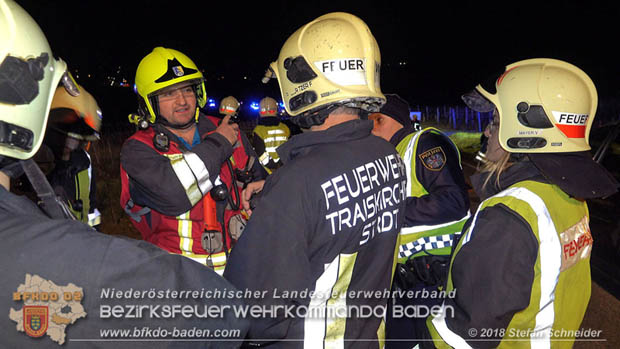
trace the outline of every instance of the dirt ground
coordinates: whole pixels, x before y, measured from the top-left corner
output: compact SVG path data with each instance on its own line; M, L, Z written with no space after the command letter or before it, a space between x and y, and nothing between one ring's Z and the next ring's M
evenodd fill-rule
M592 348L620 348L620 301L595 283L592 284L592 294L589 305L582 323L581 328L586 330L589 329L601 331L599 338L582 339L575 342L574 348L581 348L585 349Z

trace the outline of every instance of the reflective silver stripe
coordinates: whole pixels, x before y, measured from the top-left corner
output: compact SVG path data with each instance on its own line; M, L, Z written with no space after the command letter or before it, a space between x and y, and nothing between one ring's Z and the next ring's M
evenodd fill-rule
M266 152L268 152L272 153L276 152L277 147L266 147Z
M410 168L411 166L415 142L421 133L422 132L417 132L411 138L407 146L405 153L403 157L403 161L408 169L406 172L407 176L407 185L406 192L409 196L412 191L412 180L411 176L412 174ZM401 233L402 235L402 230Z
M264 152L259 158L260 163L264 166L268 164L270 159L271 159L270 154L268 152Z
M560 275L562 250L561 243L550 214L544 202L538 195L527 189L522 188L512 188L515 190L510 195L519 199L529 204L537 216L538 232L540 244L539 252L541 273L540 278L540 292L539 311L536 316L536 324L533 332L530 337L532 348L551 348L551 332L555 317L554 307L555 293L556 286Z
M94 208L94 212L92 213L88 213L87 218L88 216L88 221L87 223L91 226L95 226L101 224L101 215L100 211L96 208ZM90 189L92 182L92 162L90 154L86 151L84 151L89 161L89 165L87 171L89 183L88 182L88 186Z
M221 185L222 183L219 175L218 175L215 180L214 183L215 181L215 185Z
M90 188L92 180L92 162L91 157L87 151L84 151L89 161L88 172L87 170L89 182L88 187Z
M95 208L93 213L89 213L88 216L88 223L90 226L94 226L100 224L101 222L101 215L100 211L96 208Z
M460 219L461 220L453 221L436 225L423 225L412 227L402 227L400 234L405 235L417 233L427 231L433 230L449 226L450 225L458 223L465 221L471 217L470 211L468 211L467 215Z
M177 216L178 224L179 248L182 254L188 253L192 253L193 249L192 223L190 216L190 211Z
M268 137L263 141L266 143L271 143L279 141L283 141L284 142L288 140L288 138L283 136L278 136L276 137Z
M268 130L267 133L270 134L284 134L285 132L284 130L276 129L274 130Z
M472 348L464 339L457 334L451 331L447 326L445 320L446 312L445 301L444 301L438 314L432 318L432 323L444 342L445 342L454 348L465 348L469 349Z
M213 266L212 270L214 270L218 275L223 276L227 260L226 253L222 252L215 254L211 255L207 255L195 254L190 252L186 252L182 251L181 255L194 261L204 265L208 267L211 263Z
M197 184L195 175L189 165L185 160L183 154L165 154L165 156L169 158L172 167L176 175L184 189L188 199L192 206L202 199L202 193L200 189Z
M339 262L340 256L336 256L332 262L324 265L324 271L320 277L315 281L315 293L313 293L308 307L308 313L313 314L326 314L329 299L331 295L331 291L338 279L339 270ZM323 346L326 334L326 318L322 318L318 316L307 316L304 320L304 348L322 348Z
M198 155L192 152L186 152L183 154L185 159L195 176L199 187L203 195L205 195L212 189L213 185L209 178L210 176L209 172L206 167L204 163L198 156Z

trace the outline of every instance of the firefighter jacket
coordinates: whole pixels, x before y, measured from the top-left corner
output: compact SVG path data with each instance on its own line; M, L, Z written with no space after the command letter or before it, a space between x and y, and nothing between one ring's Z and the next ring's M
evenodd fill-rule
M79 148L70 153L69 161L57 160L53 170L47 177L55 192L68 202L70 209L77 219L92 226L98 226L101 222L101 214L96 205L96 195L95 174L93 170L90 156L86 150Z
M2 347L11 348L119 348L118 342L105 342L106 330L122 330L125 334L107 332L110 338L152 341L152 332L158 328L171 332L174 328L187 331L193 328L216 330L239 330L224 342L206 341L191 343L196 348L238 348L249 326L249 321L236 317L232 309L242 304L240 299L228 295L238 290L211 270L180 256L170 254L144 241L117 237L100 233L79 221L51 219L44 215L33 202L25 197L12 194L0 186L0 237L3 241L0 262L4 269L0 292L5 295L0 301L0 310L5 317L0 328L2 335ZM163 348L182 347L182 343L133 343L129 346L139 348ZM166 316L166 309L187 305L193 316ZM226 307L230 307L221 313L221 317L198 317L205 312L203 307ZM197 291L197 297L178 297L180 291ZM29 316L31 309L44 312L47 316ZM225 294L221 297L206 297L217 293ZM111 309L118 312L113 316ZM42 338L32 338L33 334Z
M398 263L404 263L407 259L427 255L449 255L455 235L460 234L463 226L469 216L469 198L460 160L460 154L456 146L445 134L434 128L427 128L421 131L407 134L399 133L395 134L390 142L395 145L407 167L407 202L404 225L401 231L400 244L398 254Z
M460 348L523 347L570 348L584 316L591 292L591 284L589 260L593 242L589 227L589 217L586 202L569 196L555 185L548 183L532 163L525 161L516 163L504 171L500 180L502 187L498 192L482 201L475 215L468 221L452 257L446 291L448 295L438 316L427 318L428 328L436 346L442 348L456 347ZM471 179L478 188L479 176Z
M363 306L368 310L386 306L394 264L394 255L405 203L406 170L400 157L389 143L371 134L372 124L369 120L353 120L333 126L323 131L308 132L295 136L277 149L284 166L267 178L261 196L241 238L233 250L224 276L240 289L260 292L262 296L246 299L250 304L259 306L267 312L253 316L249 338L256 340L287 339L278 346L315 348L334 345L344 347L376 347L382 316L364 316L354 311Z
M239 209L228 206L228 199L217 203L217 218L222 229L222 237L205 233L205 201L203 197L209 193L213 186L222 183L226 184L233 201L240 202L237 193L242 192L227 164L228 160L234 169L244 169L252 164L248 156L255 156L246 137L241 132L234 150L224 137L214 132L217 120L200 115L197 131L203 140L189 150L168 130L158 125L137 132L126 141L121 151L121 177L122 183L121 204L144 239L172 253L178 253L214 268L217 272L222 273L225 266L229 251L234 242L229 232L231 217L239 215ZM169 149L156 149L153 140L157 132L162 132L169 138ZM251 169L259 180L267 175L255 160ZM233 185L240 189L235 191Z
M276 150L281 145L285 143L290 138L291 134L290 130L285 124L280 122L278 117L273 116L271 117L262 117L259 119L259 123L254 129L253 134L253 143L261 142L263 143L264 151L262 154L258 154L260 163L266 168L268 172L280 166L279 162L280 158ZM259 145L258 149L263 149Z

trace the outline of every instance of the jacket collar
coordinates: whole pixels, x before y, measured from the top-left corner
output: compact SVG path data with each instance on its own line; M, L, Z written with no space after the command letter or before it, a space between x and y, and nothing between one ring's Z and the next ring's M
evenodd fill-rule
M217 126L206 115L201 112L198 120L197 127L198 132L201 139L205 137L208 133L214 131ZM162 132L167 136L170 141L173 141L179 145L183 149L187 150L185 146L179 141L177 136L173 134L173 133L163 125L158 123L152 125L152 132Z
M400 129L399 129L391 138L389 142L395 147L397 147L404 138L410 134L415 132L412 127L404 127Z
M470 177L473 188L476 193L481 200L484 200L519 182L526 180L532 180L545 183L549 183L535 165L526 159L515 163L502 172L499 179L499 187L494 178L490 179L486 187L482 186L484 182L489 174L488 172L480 172L475 174Z
M258 125L269 126L277 126L280 122L280 121L279 117L275 116L267 116L263 117L260 117L258 121Z

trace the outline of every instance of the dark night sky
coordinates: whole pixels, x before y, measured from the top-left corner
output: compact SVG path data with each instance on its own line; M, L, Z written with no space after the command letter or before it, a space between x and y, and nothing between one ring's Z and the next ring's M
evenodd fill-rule
M54 51L73 67L83 70L112 69L120 64L132 80L138 62L156 46L171 47L184 52L206 71L208 94L240 94L264 90L259 81L268 63L275 59L286 38L300 26L323 14L334 11L343 11L355 14L366 22L378 41L382 55L382 88L384 92L398 93L408 98L411 103L458 103L458 96L507 64L524 58L548 57L566 60L580 67L592 77L602 98L620 97L617 85L620 61L617 23L620 19L620 6L611 1L596 5L594 1L500 1L489 7L484 2L472 1L451 2L436 0L400 2L376 1L257 1L251 5L235 1L151 1L135 0L77 1L17 0L35 19L46 33ZM227 76L227 83L216 81L219 74ZM407 60L405 68L397 64Z

